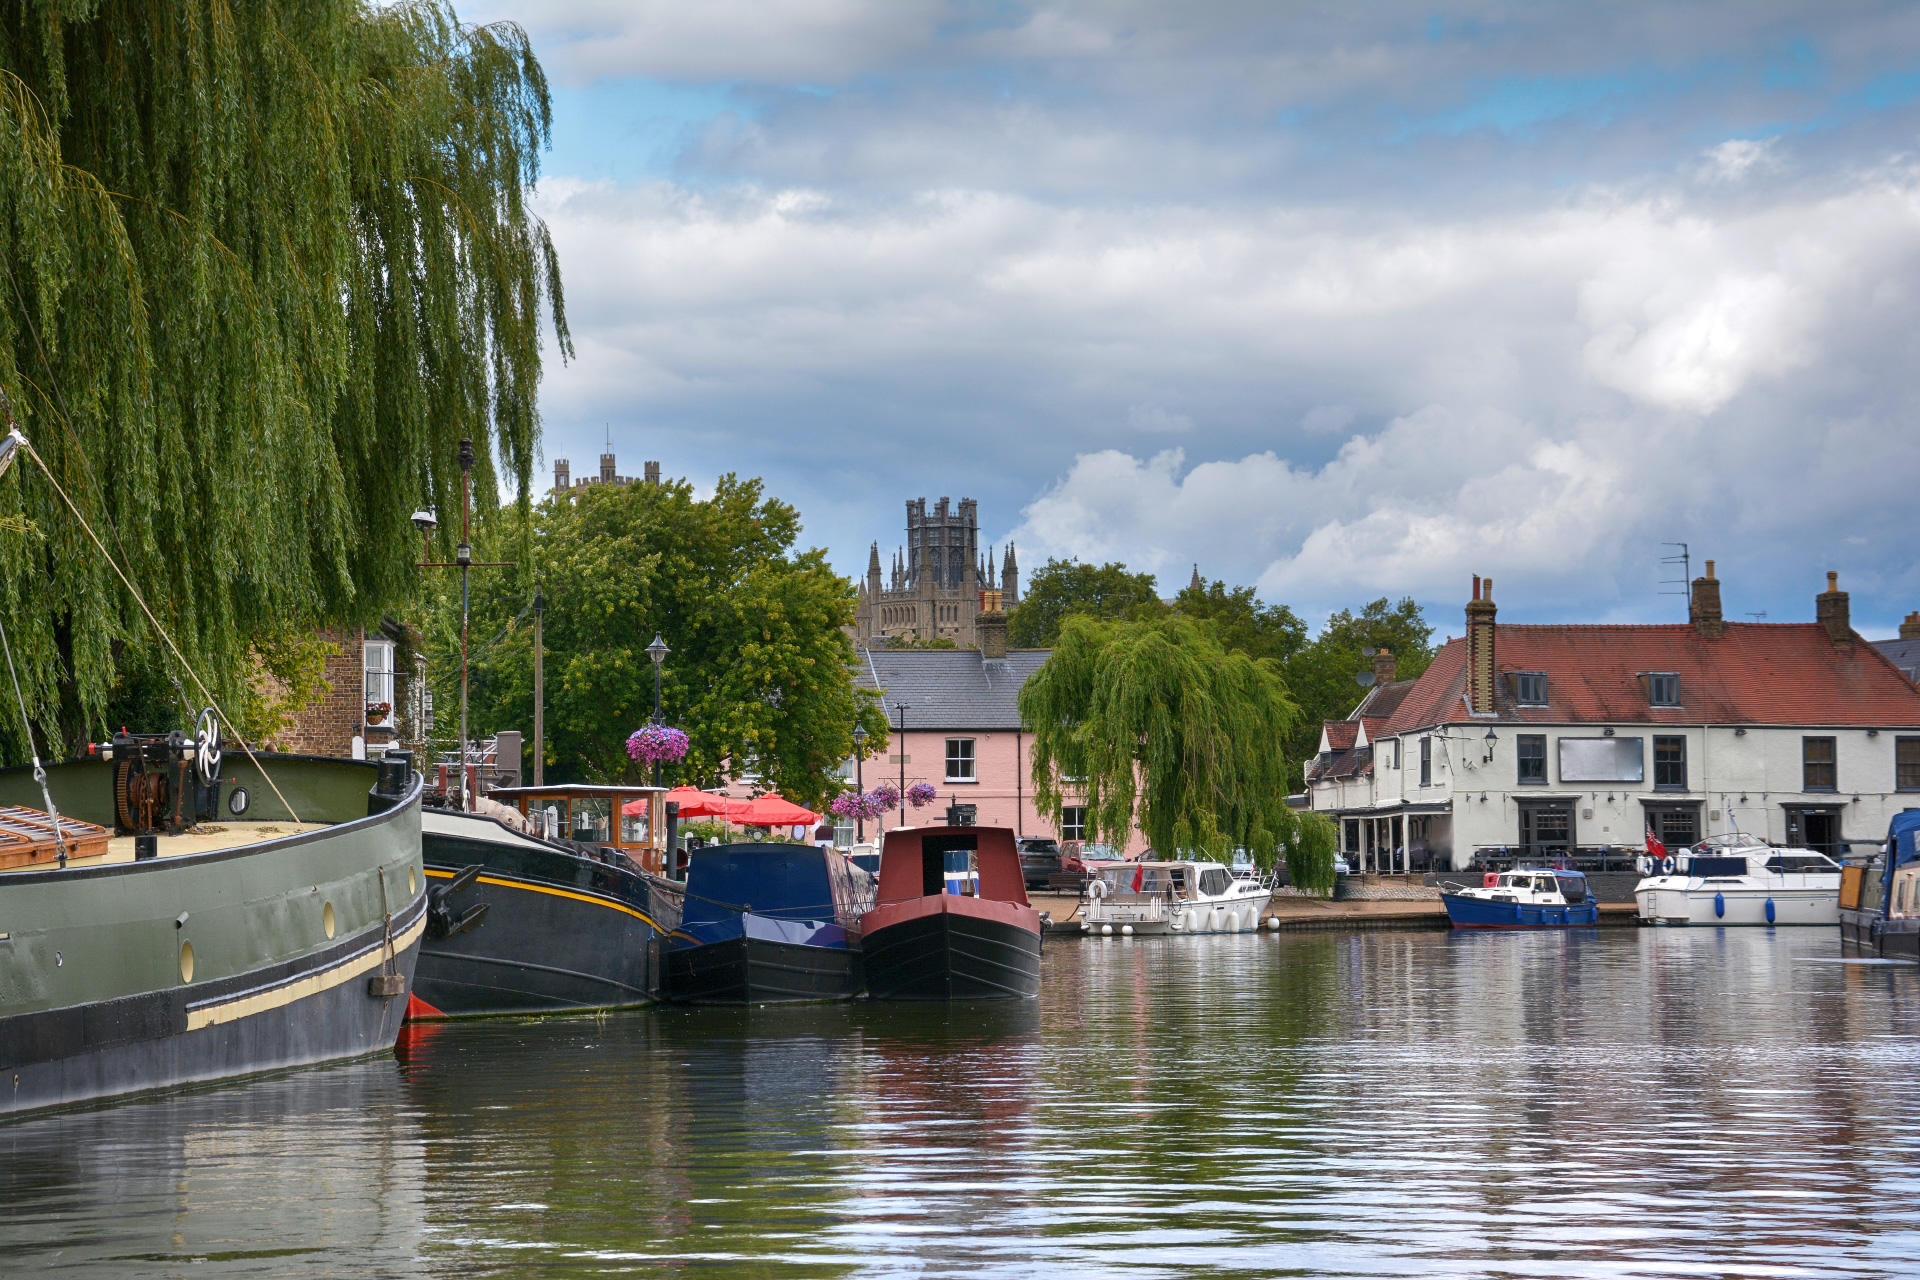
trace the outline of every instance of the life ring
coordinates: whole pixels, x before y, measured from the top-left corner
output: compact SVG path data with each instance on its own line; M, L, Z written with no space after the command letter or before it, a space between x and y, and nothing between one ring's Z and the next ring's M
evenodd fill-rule
M1106 885L1103 879L1096 878L1089 881L1086 891L1089 900L1098 900L1106 897Z
M1674 859L1670 854L1657 860L1657 874L1668 877L1674 873L1675 863Z

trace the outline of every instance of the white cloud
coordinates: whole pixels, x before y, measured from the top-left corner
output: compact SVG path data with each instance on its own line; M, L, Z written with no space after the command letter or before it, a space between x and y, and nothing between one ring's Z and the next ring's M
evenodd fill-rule
M1775 149L1777 138L1761 139L1731 139L1705 151L1699 170L1700 177L1710 181L1736 182L1756 173L1779 168L1781 163Z

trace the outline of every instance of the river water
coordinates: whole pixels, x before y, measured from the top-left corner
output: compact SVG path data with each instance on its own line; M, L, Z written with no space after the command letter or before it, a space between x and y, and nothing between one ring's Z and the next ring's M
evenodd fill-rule
M617 1275L728 1276L1845 1276L1920 1274L1920 970L1841 962L1832 930L1604 930L1557 934L1277 934L1049 944L1041 999L1024 1007L833 1006L636 1012L604 1017L442 1024L407 1043L402 1055L0 1126L0 1275L329 1276Z

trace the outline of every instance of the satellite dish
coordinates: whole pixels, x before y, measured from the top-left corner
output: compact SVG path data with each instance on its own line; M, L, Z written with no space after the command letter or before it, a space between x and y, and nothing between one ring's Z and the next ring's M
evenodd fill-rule
M1376 677L1374 673L1370 671L1364 671L1355 675L1356 683L1363 687L1368 687L1373 686L1376 682Z
M1376 647L1363 647L1361 651L1362 655L1370 658L1376 655L1377 651Z

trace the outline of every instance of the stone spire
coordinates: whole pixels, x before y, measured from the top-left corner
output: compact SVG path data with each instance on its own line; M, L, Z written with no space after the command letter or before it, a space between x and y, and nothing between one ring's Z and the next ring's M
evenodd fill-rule
M1204 593L1205 589L1205 585L1198 572L1197 561L1193 566L1192 574L1190 579L1189 588L1194 591L1200 593Z
M1010 541L1008 549L1002 558L999 575L1001 584L1003 607L1010 609L1018 603L1018 572L1014 544Z

